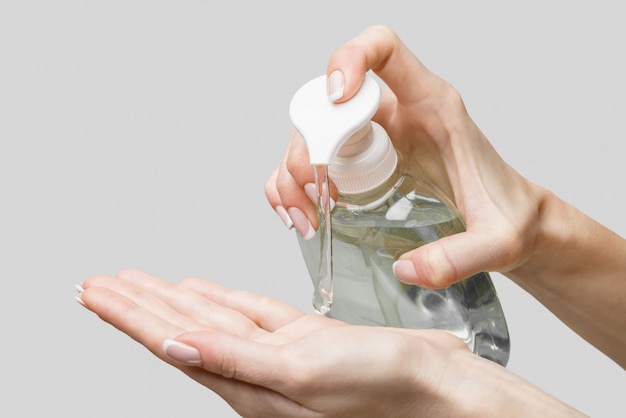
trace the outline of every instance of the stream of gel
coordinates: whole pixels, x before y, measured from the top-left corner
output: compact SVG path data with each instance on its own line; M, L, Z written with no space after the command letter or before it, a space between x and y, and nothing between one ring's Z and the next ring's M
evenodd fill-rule
M333 277L332 254L332 234L330 198L330 191L328 175L328 167L325 165L314 165L317 195L320 241L319 239L320 252L317 281L313 295L313 306L316 311L321 314L327 314L331 309L333 298Z

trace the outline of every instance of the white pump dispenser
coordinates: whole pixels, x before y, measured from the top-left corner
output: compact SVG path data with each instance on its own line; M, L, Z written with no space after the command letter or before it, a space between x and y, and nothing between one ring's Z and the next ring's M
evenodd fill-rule
M356 95L348 101L341 104L332 103L328 98L326 91L326 76L320 76L307 83L296 92L290 104L290 117L295 127L306 141L311 165L329 165L329 175L340 192L348 194L360 193L374 188L383 183L395 170L397 162L397 155L385 130L371 119L379 107L380 99L380 87L374 79L367 76Z
M370 77L366 77L357 94L347 102L336 104L329 100L326 88L326 76L320 76L303 85L294 95L291 101L289 110L291 121L307 143L311 165L330 165L334 157L337 156L342 145L361 130L368 129L371 119L377 110L380 102L380 88L375 80Z

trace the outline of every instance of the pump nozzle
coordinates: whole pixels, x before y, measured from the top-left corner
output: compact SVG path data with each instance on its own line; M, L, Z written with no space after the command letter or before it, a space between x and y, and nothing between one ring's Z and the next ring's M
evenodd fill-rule
M295 93L291 101L289 110L292 123L306 142L311 165L329 165L338 154L341 147L349 138L369 123L378 108L380 101L380 88L378 84L373 78L366 76L360 89L355 96L348 101L340 104L332 103L327 96L326 83L326 75L315 78L304 85Z

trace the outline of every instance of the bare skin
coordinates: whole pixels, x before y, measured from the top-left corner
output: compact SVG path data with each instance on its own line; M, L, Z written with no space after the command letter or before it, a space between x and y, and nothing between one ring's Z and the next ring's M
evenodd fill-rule
M223 397L243 417L353 417L511 416L512 411L520 416L583 416L577 412L500 366L473 354L461 340L442 331L353 326L318 315L307 315L287 304L249 292L233 290L201 279L185 279L176 285L136 270L119 272L116 277L94 276L83 282L79 301L106 321L145 346L157 356Z

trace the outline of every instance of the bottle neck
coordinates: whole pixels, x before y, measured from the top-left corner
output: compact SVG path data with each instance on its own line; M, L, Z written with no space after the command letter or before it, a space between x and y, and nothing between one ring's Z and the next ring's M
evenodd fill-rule
M381 204L387 200L399 190L403 184L407 175L405 171L405 158L401 153L397 153L397 160L395 168L385 181L368 190L357 193L349 193L339 190L337 205L347 207L363 207L364 210L368 207L375 207Z
M345 142L332 162L329 167L329 176L333 181L341 194L351 195L367 192L386 182L397 167L397 153L386 132L379 124L370 121Z

